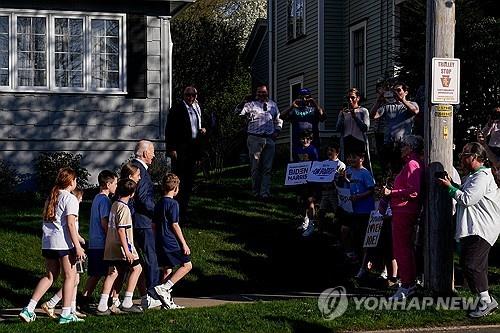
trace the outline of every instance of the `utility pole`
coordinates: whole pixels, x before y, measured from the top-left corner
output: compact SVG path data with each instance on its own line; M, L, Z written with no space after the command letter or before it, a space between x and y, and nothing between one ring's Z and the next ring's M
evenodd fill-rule
M424 118L425 129L424 133L425 151L427 197L425 199L425 219L424 262L424 287L435 294L443 295L452 293L453 284L453 252L454 242L451 199L443 188L436 183L435 172L446 170L450 176L452 172L453 126L453 106L445 103L432 104L431 99L433 84L433 71L431 66L433 58L453 58L454 54L455 20L455 2L451 0L427 0L427 32L426 55L426 98ZM440 62L445 65L448 62Z

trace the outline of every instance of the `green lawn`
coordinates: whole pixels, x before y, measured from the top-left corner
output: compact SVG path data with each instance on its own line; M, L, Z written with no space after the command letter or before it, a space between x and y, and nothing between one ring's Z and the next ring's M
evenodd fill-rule
M317 292L340 285L349 286L353 268L344 265L340 251L332 245L328 235L316 235L309 240L301 239L296 230L296 206L293 193L281 186L283 175L279 172L275 177L275 199L269 203L255 202L250 195L246 166L227 170L220 183L209 181L199 183L192 201L193 211L190 224L183 228L192 251L193 271L176 287L174 296L205 296L238 293L277 293L291 291L304 291ZM313 332L429 326L452 324L491 323L500 321L499 313L474 323L467 319L462 311L356 311L352 302L343 316L330 321L323 319L317 305L317 298L228 305L213 308L187 309L179 311L151 311L139 316L89 317L85 323L72 325L70 332L93 332L117 329L121 332L217 332L225 331L240 332L291 332L304 331ZM0 308L20 307L26 304L36 283L44 271L40 248L41 221L40 216L42 203L30 200L15 200L2 203L0 214ZM0 332L24 332L29 325L30 332L49 332L68 331L68 326L60 327L56 322L40 317L35 323L26 324L16 321L0 323ZM81 207L80 223L82 234L86 236L91 197ZM492 267L493 294L500 297L498 261ZM381 295L388 295L390 291L383 291ZM50 293L60 285L59 281Z

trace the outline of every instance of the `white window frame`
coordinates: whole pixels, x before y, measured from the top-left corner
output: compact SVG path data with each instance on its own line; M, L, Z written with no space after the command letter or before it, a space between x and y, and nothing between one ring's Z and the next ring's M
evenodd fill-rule
M364 85L360 92L361 92L362 96L366 96L367 74L367 65L366 61L367 53L367 46L366 42L367 38L366 33L367 35L367 23L368 22L364 21L350 27L349 30L349 59L350 63L349 76L349 86L353 88L354 82L354 33L360 30L363 30L363 39L364 51L363 57L364 69L363 78ZM361 87L355 87L359 89Z
M306 35L306 12L307 8L306 4L306 0L289 0L292 1L292 6L295 10L296 6L296 1L302 1L303 5L303 24L302 31L298 33L297 30L297 16L295 15L292 17L290 14L287 1L287 40L290 41L294 40L302 36ZM292 36L288 36L288 32L289 20L293 20L293 32Z
M59 11L55 12L51 11L18 9L0 9L0 16L9 16L9 86L0 86L0 92L18 92L71 93L108 94L127 94L126 52L127 47L126 40L126 14L118 14L90 12ZM37 87L33 86L22 87L18 86L17 63L17 18L20 16L39 17L46 17L47 40L46 57L47 66L46 75L46 86ZM91 81L91 19L119 20L119 88L92 88ZM83 56L82 71L83 87L57 87L55 79L55 18L83 19Z

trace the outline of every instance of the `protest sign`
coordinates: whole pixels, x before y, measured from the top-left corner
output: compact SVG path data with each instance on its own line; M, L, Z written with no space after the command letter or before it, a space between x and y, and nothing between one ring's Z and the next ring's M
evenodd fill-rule
M305 162L290 163L287 165L287 169L285 177L285 185L298 185L307 183L307 177L311 164L310 160Z
M364 243L363 247L368 248L373 247L377 247L378 242L382 228L383 224L383 216L377 210L373 210L370 215L370 219L366 231Z
M343 209L345 212L352 213L353 211L352 203L350 199L351 194L350 192L350 188L337 187L338 196L339 202L339 207Z
M307 182L320 182L325 183L332 182L334 178L338 163L331 161L314 161L309 171L307 178Z

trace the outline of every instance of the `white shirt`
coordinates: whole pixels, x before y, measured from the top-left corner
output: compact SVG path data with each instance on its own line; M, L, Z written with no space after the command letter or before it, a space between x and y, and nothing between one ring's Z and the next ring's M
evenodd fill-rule
M455 236L457 240L461 238L473 235L479 236L485 240L491 245L494 245L500 233L500 190L495 182L491 169L487 168L483 168L467 176L463 180L463 185L456 192L454 196L457 202L456 223L456 234Z
M201 111L198 104L195 101L192 105L188 105L184 100L184 103L188 111L191 126L192 136L193 139L196 139L198 132L201 127Z
M56 207L55 215L56 221L44 221L42 229L43 233L42 240L42 249L59 250L67 250L72 249L74 245L71 239L68 227L68 215L78 216L79 208L79 203L77 198L69 192L65 190L60 190L58 200Z

